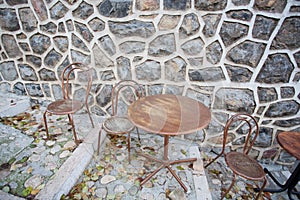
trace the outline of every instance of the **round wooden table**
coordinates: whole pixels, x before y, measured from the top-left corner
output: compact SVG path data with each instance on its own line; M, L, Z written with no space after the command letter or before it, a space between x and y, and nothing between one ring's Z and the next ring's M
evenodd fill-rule
M141 186L159 171L163 168L167 168L187 193L187 188L176 174L171 168L170 165L186 162L193 162L197 158L193 158L171 161L168 157L169 136L188 134L193 133L206 127L210 123L211 117L210 110L203 104L193 99L184 96L180 96L169 94L162 94L160 95L153 95L142 98L132 103L128 109L128 117L132 122L136 126L151 133L163 135L164 137L164 154L163 159L158 159L146 154L141 154L145 157L155 161L161 163L160 167L159 167L145 178L140 184Z
M300 132L282 132L277 135L277 140L281 147L287 151L290 154L300 160ZM279 183L273 175L265 168L265 172L269 175L280 188L278 189L272 189L268 188L264 189L264 191L274 193L282 192L286 190L288 190L288 195L291 200L293 199L291 195L292 193L296 194L300 194L299 193L293 191L293 190L299 181L300 179L300 163L299 163L296 168L288 179L284 184Z

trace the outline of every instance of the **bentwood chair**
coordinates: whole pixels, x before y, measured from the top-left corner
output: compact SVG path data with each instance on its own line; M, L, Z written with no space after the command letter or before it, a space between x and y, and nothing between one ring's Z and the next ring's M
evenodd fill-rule
M257 137L259 133L259 128L257 122L254 117L248 114L235 114L228 120L225 126L222 144L222 149L220 153L211 161L205 165L205 169L213 162L217 160L221 155L224 155L225 161L228 167L232 170L233 174L233 179L229 187L221 197L222 200L231 189L235 183L236 179L236 176L240 176L246 179L253 181L263 181L262 185L256 197L257 200L262 192L267 182L265 173L261 165L254 159L248 155L252 148ZM244 143L242 152L232 151L225 153L225 149L227 142L227 137L229 132L235 132L243 137Z
M63 99L57 100L51 103L47 106L46 110L43 115L44 121L47 137L47 139L51 139L50 138L47 122L47 113L54 115L67 115L69 119L70 125L71 123L74 139L77 145L82 141L78 140L74 124L73 114L82 109L83 106L85 105L90 120L93 128L94 128L94 125L89 108L88 101L89 94L91 89L92 81L92 69L81 63L77 62L68 65L63 71L61 75L61 86ZM71 86L71 82L85 82L86 87L85 90L85 97L82 101L73 99L69 93L72 89ZM77 71L77 80L75 77Z
M145 94L143 88L136 82L132 80L122 80L113 87L111 97L111 101L112 115L103 122L99 132L97 153L99 156L101 138L102 128L107 133L113 135L128 134L127 139L128 159L130 163L130 133L135 127L137 132L139 141L140 141L140 137L138 128L133 125L131 121L127 117L127 112L118 113L118 105L120 101L122 96L124 101L128 101L129 104L136 100L146 95Z

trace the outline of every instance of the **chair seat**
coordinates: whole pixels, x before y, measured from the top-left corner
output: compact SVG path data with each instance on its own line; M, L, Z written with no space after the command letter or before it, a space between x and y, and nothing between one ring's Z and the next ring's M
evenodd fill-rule
M113 116L115 117L111 117L105 120L103 124L103 127L107 132L115 134L122 134L130 132L134 129L135 126L131 122L128 118L124 117Z
M66 99L61 99L63 100L58 100L53 102L48 105L47 110L50 113L58 115L71 114L72 114L81 109L83 105L80 101L76 100Z
M245 178L256 181L257 180L261 180L265 175L265 173L263 169L259 163L254 159L242 153L238 152L231 152L225 155L225 159L227 164L233 172Z

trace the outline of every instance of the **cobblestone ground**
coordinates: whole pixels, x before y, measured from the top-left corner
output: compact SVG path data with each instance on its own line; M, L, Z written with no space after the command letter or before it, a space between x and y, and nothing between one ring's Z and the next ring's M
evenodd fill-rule
M6 117L0 118L1 126L7 126L14 131L21 131L16 134L33 139L24 148L17 152L5 155L5 162L1 162L0 171L0 189L11 194L28 199L33 199L38 192L43 189L48 180L49 180L72 153L76 146L72 137L71 126L69 125L67 116L49 116L49 129L52 139L47 141L44 126L42 120L42 115L45 108L38 105L35 105L19 115L12 117ZM11 144L17 144L17 137L10 137L5 141L1 139L0 143L2 156L9 149L5 148Z
M139 191L139 181L152 171L158 165L138 155L137 150L157 157L161 157L163 153L163 137L151 134L142 134L141 142L138 141L135 132L132 135L131 163L128 163L127 156L127 149L124 137L108 137L99 156L94 155L94 158L70 193L61 199L117 199L188 199L192 200L196 199L194 184L192 177L192 167L189 163L177 165L172 167L184 182L189 189L188 193L183 193L182 189L178 183L166 169L162 170L148 182ZM28 199L33 199L37 193L44 188L46 184L76 148L68 122L67 117L51 116L49 120L50 133L54 137L50 140L46 140L44 127L42 121L43 106L35 106L14 117L1 118L1 125L8 126L21 131L27 137L32 138L32 142L25 146L23 150L12 156L3 163L1 163L0 174L0 189L5 192ZM207 177L213 200L220 200L220 191L228 187L231 181L232 175L230 171L224 166L224 161L221 157L217 162L213 163L206 171ZM198 141L188 142L172 137L170 141L170 159L189 157L188 148L192 145L202 145ZM240 179L228 195L228 199L254 199L253 192L254 183ZM282 182L287 178L283 174L291 169L287 166L276 165L274 162L269 164L261 163L265 166L272 169ZM264 199L285 200L289 199L284 191L283 193L277 194L264 193ZM205 161L216 155L206 148L201 148L200 152ZM87 130L85 127L78 127L81 138L84 138ZM16 141L17 137L9 137L10 142ZM1 143L1 151L8 142L8 141ZM269 186L273 187L275 185L270 182Z
M186 163L171 166L183 181L189 190L187 194L184 193L182 188L168 170L162 169L139 190L139 184L142 178L158 167L159 165L138 155L137 151L149 154L155 157L161 158L163 154L163 137L156 135L150 134L148 135L143 135L139 144L137 137L132 137L131 159L131 163L128 162L126 140L126 136L108 136L105 146L100 153L100 157L96 157L85 171L79 182L65 199L81 199L79 198L91 199L167 199L171 197L176 198L196 199L196 197L192 175L191 163ZM170 141L170 159L180 158L184 158L188 157L188 152L189 146L182 141L174 139Z

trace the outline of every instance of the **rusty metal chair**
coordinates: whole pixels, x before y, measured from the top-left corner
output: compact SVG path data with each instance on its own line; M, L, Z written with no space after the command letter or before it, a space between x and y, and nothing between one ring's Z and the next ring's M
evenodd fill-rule
M257 137L259 133L259 128L257 122L254 117L248 114L235 114L228 120L225 126L222 144L222 150L215 158L205 165L205 169L212 163L218 159L222 155L224 155L225 161L228 167L232 170L233 174L233 179L229 187L221 197L222 200L231 189L235 183L236 179L236 176L240 176L246 179L253 181L263 181L262 185L256 197L257 200L262 192L267 182L265 173L261 165L254 159L248 155L252 148ZM225 154L225 149L227 141L227 137L229 132L234 132L234 131L242 136L245 140L243 147L243 152L231 151Z
M97 153L99 156L101 138L102 128L109 134L113 135L128 134L127 139L128 159L130 163L130 133L135 127L137 132L139 141L140 141L140 137L138 128L134 126L131 121L127 117L127 110L122 113L118 113L118 105L120 96L123 96L123 99L129 101L126 103L131 103L137 99L138 99L146 95L142 87L136 82L132 80L122 80L115 85L112 90L111 98L112 106L111 104L112 111L112 115L103 122L99 132Z
M85 105L90 120L93 128L94 128L94 124L91 115L88 104L88 99L91 88L92 82L92 69L81 63L77 62L68 65L63 71L61 75L61 83L62 93L63 99L57 100L49 104L46 109L43 115L44 121L47 137L47 139L51 139L50 138L47 122L47 113L54 115L67 115L69 119L70 125L71 123L74 139L77 145L82 141L78 140L74 124L73 115L76 112L82 109L83 106ZM85 97L82 101L73 99L70 97L69 93L71 89L71 84L72 80L76 80L74 75L76 70L78 76L80 76L82 76L80 80L78 77L78 81L82 82L86 82Z

